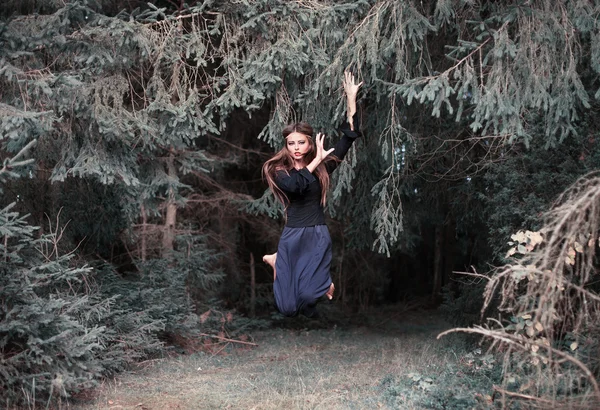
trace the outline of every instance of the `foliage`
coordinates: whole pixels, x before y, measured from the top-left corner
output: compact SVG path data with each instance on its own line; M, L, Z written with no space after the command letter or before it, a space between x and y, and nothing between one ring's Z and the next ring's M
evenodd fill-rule
M481 279L474 281L463 281L456 292L448 287L443 288L443 301L439 308L449 322L456 326L470 326L481 322L481 313L483 305L483 294L486 283Z
M512 234L520 230L539 230L543 223L542 215L568 186L575 182L579 177L599 167L600 159L595 138L589 136L594 134L595 122L589 122L588 127L579 129L581 136L573 136L569 141L547 149L542 146L543 141L532 141L530 150L518 145L506 150L503 160L489 166L483 178L485 188L478 190L477 195L482 202L489 234L489 242L494 252L494 259L503 262L506 251L506 244Z
M483 354L480 347L469 351L459 352L460 360L441 368L435 365L423 372L413 372L400 377L387 376L381 382L380 387L388 405L392 408L403 408L409 403L420 408L437 409L444 409L448 408L457 409L491 408L493 399L489 393L494 383L500 381L502 368L493 354Z
M449 187L442 180L472 178L504 154L503 143L521 141L528 146L553 146L585 131L578 125L592 121L586 113L593 109L594 77L599 70L595 37L598 31L597 7L585 2L505 2L421 1L297 2L259 0L247 2L192 2L185 10L145 6L137 10L108 14L114 4L74 1L62 7L54 3L28 6L43 13L34 18L24 15L7 19L2 32L4 67L2 74L5 110L20 121L11 126L11 135L20 135L13 146L38 135L49 156L45 159L55 181L78 175L96 179L102 184L120 184L122 212L132 224L145 213L159 217L166 203L188 206L193 187L181 179L186 174L209 173L225 159L221 151L214 157L204 149L206 139L227 131L236 112L245 111L251 116L266 108L272 111L258 138L278 148L281 125L295 119L309 119L315 127L330 133L343 116L344 102L338 83L344 69L351 68L365 83L361 104L365 137L349 155L348 165L339 169L331 204L341 204L335 216L352 218L352 240L359 248L370 248L388 255L415 233L406 231L404 216L412 196L421 196L431 207L435 220L444 220L449 198L440 197L439 205L428 202ZM269 215L278 215L271 203L265 202Z
M332 137L344 113L344 99L339 85L343 70L350 69L365 82L358 106L365 138L359 139L335 177L329 212L341 225L333 230L344 246L336 256L336 280L347 280L348 300L361 305L380 300L389 281L403 275L366 251L370 249L401 261L404 270L415 269L418 283L431 283L431 271L474 265L478 268L505 256L504 246L510 234L522 229L541 230L540 214L565 186L598 165L597 135L600 5L586 0L548 2L543 0L496 2L448 0L293 1L267 0L128 3L106 0L4 2L0 11L0 148L4 238L11 238L2 248L9 273L15 265L32 272L41 263L37 251L19 240L30 237L55 243L56 272L91 265L95 271L76 271L91 282L88 307L123 292L123 327L130 327L136 312L158 328L170 316L165 333L186 331L179 326L197 302L207 299L224 271L230 284L248 283L245 258L273 245L278 223L256 215L279 218L281 211L263 189L256 171L268 152L281 146L280 129L289 121L306 119ZM536 305L538 292L523 281L504 291L527 297L518 303ZM60 242L52 225L61 211L70 223ZM137 277L126 280L97 262L102 259ZM468 306L468 290L457 298L455 306ZM239 201L247 201L247 216L239 213ZM436 242L442 226L447 233L445 242ZM164 312L144 303L152 301L164 308ZM161 291L172 299L168 304L159 297ZM362 252L349 257L346 247ZM215 248L224 252L214 261ZM106 289L98 301L91 297Z
M223 277L217 273L210 273L206 260L200 261L182 257L170 266L152 266L138 279L125 279L108 266L93 268L86 265L79 267L73 253L62 255L58 254L58 237L56 233L32 240L31 235L35 229L23 224L16 214L5 211L1 212L3 233L8 236L11 245L2 266L0 299L3 300L0 325L3 384L1 388L8 406L60 401L79 391L95 386L100 378L126 369L128 365L146 357L159 354L164 350L164 343L188 339L198 335L201 328L187 292L187 282L194 281L196 287L208 290Z
M94 268L77 257L75 251L64 253L61 243L66 227L49 224L50 233L36 237L39 229L28 224L27 217L11 210L17 206L13 203L0 211L0 232L3 240L0 246L0 345L3 405L9 407L42 404L59 403L73 394L96 385L100 378L125 369L136 360L161 353L166 335L175 333L184 337L198 334L199 322L193 320L192 306L186 291L188 282L192 282L195 288L209 290L223 277L209 267L211 257L200 257L208 252L198 238L187 238L189 254L177 255L173 262L159 270L155 267L137 280L125 279L107 265ZM21 166L26 166L29 162L14 156L6 159L5 164L12 165L9 177L17 176Z
M507 257L512 257L510 263L496 270L489 280L485 293L485 308L498 293L498 308L510 322L493 319L490 328L461 329L491 337L495 346L505 354L503 388L499 389L505 403L523 398L545 404L578 406L600 404L600 390L598 386L599 367L595 351L599 319L600 298L596 284L600 211L598 207L600 179L595 172L581 178L562 195L546 216L541 231L522 231L513 235Z
M594 121L589 121L586 126L591 128L579 128L579 136L574 136L555 147L543 148L543 140L533 140L528 150L522 144L515 144L503 150L502 159L490 164L481 176L472 180L472 192L477 199L471 202L479 203L479 211L483 216L485 224L467 226L468 230L479 229L487 229L487 234L483 235L491 251L486 255L483 248L479 248L478 261L486 263L474 264L473 269L486 272L490 263L506 263L512 254L507 252L507 242L512 245L514 232L521 231L526 232L539 230L543 225L545 212L561 194L565 187L571 184L580 176L598 167L600 163L596 147L597 143L595 138L589 138L593 133ZM472 325L479 322L482 317L495 317L497 298L489 302L485 313L482 312L485 281L480 277L476 278L460 275L459 279L462 283L456 291L449 291L444 294L445 301L442 308L455 325L460 326ZM460 205L470 203L461 198ZM466 212L462 212L462 217L466 217ZM512 247L512 252L516 251L516 247Z
M151 9L109 17L83 2L74 2L34 21L22 18L11 21L3 32L7 65L3 72L7 90L4 100L16 110L41 106L63 125L54 132L64 150L55 159L53 178L60 181L68 175L90 175L106 183L122 182L133 189L140 184L148 185L140 200L172 188L176 199L186 187L167 175L169 150L181 173L206 169L208 157L193 148L198 136L225 130L228 117L239 107L251 113L266 104L273 104L270 120L259 137L278 147L280 126L294 119L309 118L318 129L330 130L343 116L343 101L337 80L345 68L352 67L366 82L364 104L371 113L386 113L378 119L367 115L364 128L383 159L370 192L359 196L373 210L355 222L375 231L375 248L386 253L402 234L402 177L395 172L401 164L395 150L416 148L428 118L412 106L417 102L427 107L435 118L443 114L472 129L461 136L468 146L499 138L529 142L538 134L549 147L577 132L573 124L590 105L589 77L598 72L594 36L597 31L596 9L584 2L544 6L543 2L478 4L447 1L434 3L382 1L366 2L261 2L210 2L192 6L180 15L169 15L167 9ZM348 188L357 163L367 158L360 152L350 166L339 171L339 185ZM431 129L443 141L455 134L452 127L442 121ZM41 51L60 54L66 62L45 68ZM32 91L23 97L17 81L26 81ZM448 46L445 54L436 53L438 43ZM57 45L53 33L61 35ZM539 135L537 124L545 124ZM26 74L38 69L34 77Z
M87 266L78 267L72 264L73 254L60 255L56 245L59 238L56 233L37 239L32 238L36 228L28 226L18 214L5 207L0 214L2 231L4 240L0 279L1 283L0 344L3 359L1 369L3 382L1 387L7 405L11 405L67 395L67 391L72 392L91 385L104 369L97 357L105 342L106 329L95 322L94 318L110 308L112 299L98 300L87 294L91 269Z

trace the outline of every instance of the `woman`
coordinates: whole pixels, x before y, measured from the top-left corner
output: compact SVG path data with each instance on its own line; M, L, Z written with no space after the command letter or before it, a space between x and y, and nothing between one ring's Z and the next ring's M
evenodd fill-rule
M325 224L324 208L330 180L329 176L344 157L355 139L361 135L358 129L358 120L356 115L356 95L362 83L356 84L352 73L346 72L343 84L347 99L347 120L340 129L344 135L334 148L327 150L323 146L324 135L319 133L313 141L313 128L305 123L290 124L283 129L282 134L286 141L284 148L263 165L263 175L275 196L284 204L286 213L286 224L279 241L277 253L263 256L263 260L274 268L274 294L277 307L281 313L287 316L295 316L300 313L313 318L316 314L316 300L325 295L332 300L334 288L329 272L332 255L330 235Z

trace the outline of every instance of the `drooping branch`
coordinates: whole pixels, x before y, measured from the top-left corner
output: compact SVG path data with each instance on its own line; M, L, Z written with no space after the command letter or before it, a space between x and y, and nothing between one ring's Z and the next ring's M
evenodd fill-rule
M27 154L30 149L36 145L37 140L31 140L28 144L23 147L16 155L11 158L7 158L4 162L3 166L0 170L0 179L2 178L2 174L10 172L15 168L31 164L36 160L32 158L24 160L19 160Z

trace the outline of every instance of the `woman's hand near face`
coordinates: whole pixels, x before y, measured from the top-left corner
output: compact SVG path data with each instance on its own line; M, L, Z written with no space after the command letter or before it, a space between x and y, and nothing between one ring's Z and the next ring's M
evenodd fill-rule
M325 151L324 144L325 135L321 133L318 133L316 137L316 158L320 158L319 159L320 162L324 160L330 153L334 151L334 147L330 149Z
M321 133L318 133L315 140L316 145L316 149L315 158L311 162L311 163L307 165L307 169L312 173L327 156L334 151L334 147L330 149L325 151L324 144L325 135Z

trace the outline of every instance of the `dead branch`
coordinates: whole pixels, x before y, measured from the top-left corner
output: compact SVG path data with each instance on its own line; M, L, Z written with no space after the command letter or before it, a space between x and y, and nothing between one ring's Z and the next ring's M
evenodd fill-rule
M458 332L473 333L483 335L516 347L527 352L530 350L530 346L534 345L547 350L548 352L576 365L585 375L594 389L596 397L600 400L600 388L593 373L578 359L564 352L546 344L530 339L526 339L521 336L508 333L504 331L496 331L477 326L473 328L455 328L444 331L437 336L437 339L448 334Z
M523 399L542 402L542 403L555 404L555 402L551 400L545 399L538 397L509 391L501 388L495 385L494 384L493 389L498 392L505 395L516 397Z
M259 345L254 343L238 340L227 338L219 336L202 333L199 335L202 336L214 338L228 342L241 344L253 346L257 346Z
M489 281L492 279L488 276L481 274L470 272L453 271L453 273L461 275L471 276L485 279Z

